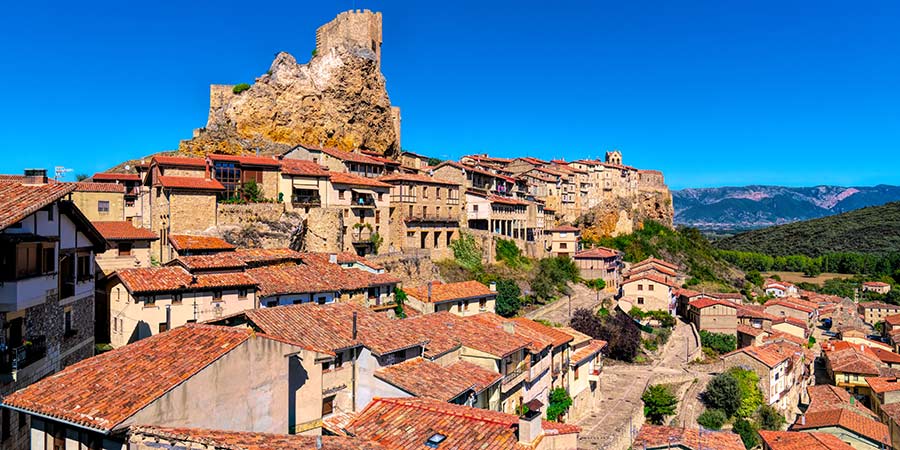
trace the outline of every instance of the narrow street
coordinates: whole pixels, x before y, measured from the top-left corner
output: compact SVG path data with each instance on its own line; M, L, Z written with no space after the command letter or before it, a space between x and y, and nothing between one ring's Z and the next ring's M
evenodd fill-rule
M569 321L569 314L580 308L585 308L595 311L599 308L603 300L612 297L613 293L603 292L599 292L599 298L597 292L581 284L571 284L573 292L570 300L568 296L564 296L557 300L549 304L543 306L533 311L526 313L526 317L532 319L539 319L561 324L568 325Z

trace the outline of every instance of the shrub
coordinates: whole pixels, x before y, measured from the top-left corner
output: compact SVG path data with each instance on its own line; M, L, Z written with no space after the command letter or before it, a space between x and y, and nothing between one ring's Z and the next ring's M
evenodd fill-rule
M660 310L652 310L644 314L645 319L647 317L658 321L662 327L669 328L673 328L676 323L676 319L669 312Z
M710 381L703 395L705 403L711 408L722 410L728 417L735 415L741 405L740 389L737 381L733 376L726 372L718 375Z
M744 419L738 419L733 426L733 432L740 436L747 450L751 449L757 446L759 442L757 431L751 422Z
M95 355L97 355L113 350L113 348L110 344L106 343L100 343L95 345Z
M373 244L374 252L376 254L377 254L383 242L383 238L379 233L375 232L370 235L369 241Z
M250 202L261 202L264 198L263 192L260 186L253 179L242 184L241 189L241 194L244 199Z
M317 56L317 49L313 49L311 52L311 56L313 57Z
M588 287L596 291L602 291L606 286L605 280L601 278L590 280L585 280L584 284Z
M720 354L724 354L735 350L737 346L736 336L722 333L711 333L702 329L700 332L701 342L702 346L709 348Z
M658 350L658 344L656 340L654 339L643 339L642 342L644 348L649 351L654 351Z
M517 268L527 264L528 263L528 259L522 255L521 251L517 246L513 240L497 239L495 247L496 247L496 258L511 268Z
M496 281L497 289L497 295L495 301L495 312L499 315L505 317L512 317L516 315L521 305L520 297L521 293L519 286L514 280L508 279L500 279Z
M542 300L547 300L559 295L567 294L569 291L567 284L569 282L576 282L579 278L579 270L572 259L564 256L560 256L541 259L538 263L537 273L531 283L531 289L535 296Z
M549 404L547 408L547 420L556 421L560 419L562 415L566 412L573 402L568 392L563 387L558 387L551 390L549 394Z
M402 319L407 317L407 316L404 310L404 305L407 299L407 294L400 287L395 287L394 292L395 303L396 305L394 309L396 317Z
M631 318L621 312L602 318L596 315L592 314L590 310L580 308L574 311L570 324L576 330L593 338L607 341L606 354L615 359L630 362L635 360L641 345L641 333L637 326Z
M644 415L651 424L658 425L662 425L666 416L675 415L678 400L668 387L663 385L651 385L642 395L641 399L644 403Z
M726 414L722 411L718 409L707 409L697 417L697 422L704 427L713 430L719 430L727 420Z
M786 421L783 415L770 405L764 405L759 408L758 415L758 421L760 429L775 431L780 430Z
M249 89L250 85L246 83L242 83L235 85L232 90L234 94L239 94Z
M481 249L479 247L473 235L461 231L460 236L457 240L451 242L451 247L457 264L466 269L473 272L480 272L483 270Z
M738 367L733 367L726 372L733 377L738 385L740 393L740 406L736 412L736 416L744 418L752 416L763 403L763 395L758 386L759 378L755 372L749 370L745 370Z
M671 328L659 328L654 331L658 345L665 345L668 341L672 333Z

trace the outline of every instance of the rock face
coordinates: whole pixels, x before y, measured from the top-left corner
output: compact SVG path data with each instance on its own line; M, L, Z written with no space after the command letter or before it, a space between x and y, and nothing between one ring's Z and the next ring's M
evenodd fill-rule
M610 199L593 208L576 222L584 227L585 237L616 236L633 232L640 227L642 222L646 220L652 220L669 227L673 227L673 220L674 212L672 204L672 197L668 189L659 189L655 190L642 190L635 194L619 196Z
M298 64L294 56L283 52L278 54L267 73L259 77L248 89L241 91L230 85L212 85L210 89L210 110L206 127L196 131L194 138L180 142L179 152L202 155L213 152L233 154L257 150L264 154L283 152L298 144L339 148L344 150L361 149L392 155L400 151L400 108L392 107L386 89L384 77L380 70L381 14L367 11L346 11L317 30L317 49L308 64Z

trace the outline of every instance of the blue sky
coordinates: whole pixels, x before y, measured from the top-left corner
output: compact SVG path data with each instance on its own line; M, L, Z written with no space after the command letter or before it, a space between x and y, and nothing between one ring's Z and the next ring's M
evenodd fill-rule
M622 149L626 164L663 170L673 188L754 184L810 185L900 183L900 1L773 1L731 2L718 0L662 1L528 2L459 1L453 2L336 1L202 2L9 2L0 18L0 173L17 173L24 167L67 166L80 174L103 170L123 160L177 147L178 142L207 121L209 84L249 82L267 70L275 53L285 50L306 61L315 45L314 30L344 9L367 8L384 12L383 67L391 100L403 110L403 148L445 159L479 151L501 156L531 155L546 158L594 157L612 148Z

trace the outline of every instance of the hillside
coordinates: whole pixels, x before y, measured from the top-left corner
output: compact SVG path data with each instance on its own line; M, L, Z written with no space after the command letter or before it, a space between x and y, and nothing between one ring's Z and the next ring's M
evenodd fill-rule
M802 187L759 186L687 189L672 191L675 210L675 223L707 230L736 230L758 228L824 217L870 206L875 206L900 200L900 186L881 185L870 187L852 187L830 186Z
M900 201L883 205L863 208L833 216L799 222L746 232L714 242L716 246L723 249L762 253L773 256L783 256L799 254L814 257L827 253L848 252L871 254L885 254L900 251Z

